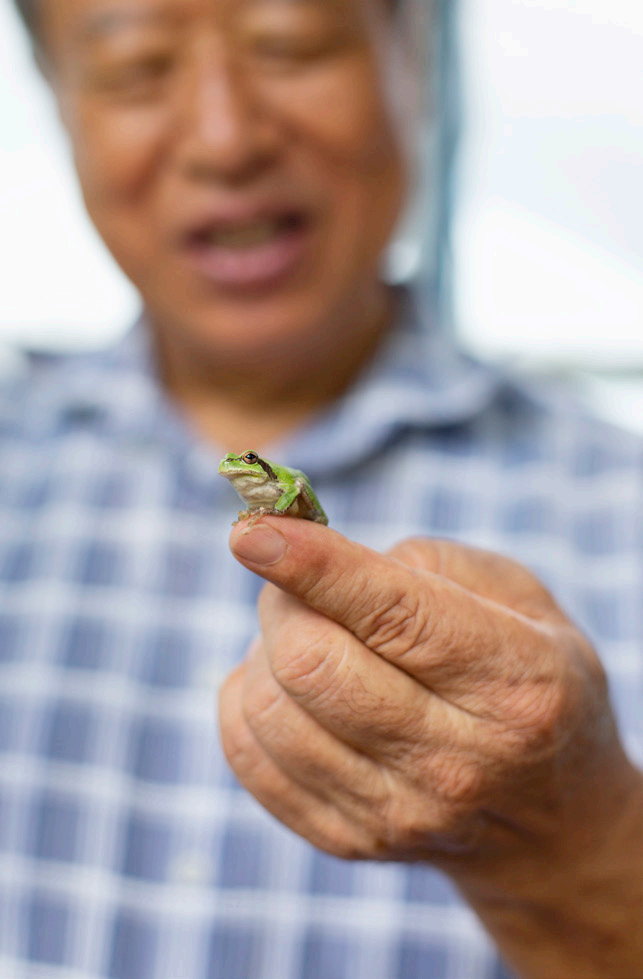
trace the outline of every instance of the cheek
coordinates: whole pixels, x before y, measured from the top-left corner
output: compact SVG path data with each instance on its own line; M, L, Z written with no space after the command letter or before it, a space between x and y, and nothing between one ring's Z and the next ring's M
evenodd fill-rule
M319 190L328 205L324 249L324 267L327 273L341 277L362 267L370 273L379 262L401 212L408 185L408 170L397 128L393 125L386 100L381 93L382 79L373 71L365 70L362 63L344 79L343 97L338 97L336 89L331 98L323 83L301 85L294 96L292 89L271 93L273 106L278 107L285 126L289 125L295 147L294 165L305 185L313 173Z
M74 113L74 124L70 131L76 166L87 205L92 214L104 207L113 208L143 204L153 186L152 178L162 161L165 149L167 126L166 112L161 109L118 112L99 111L93 104L80 102Z
M346 74L340 98L336 90L330 95L323 78L302 83L296 90L276 87L270 94L272 104L293 131L317 156L325 165L333 167L341 178L359 181L388 172L393 164L402 168L400 147L381 87L381 78L375 73L358 64L352 72Z

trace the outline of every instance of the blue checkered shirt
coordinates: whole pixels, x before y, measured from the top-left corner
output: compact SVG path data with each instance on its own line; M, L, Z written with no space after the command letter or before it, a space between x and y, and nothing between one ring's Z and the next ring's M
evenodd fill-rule
M345 862L323 855L276 822L236 782L223 758L213 718L214 692L257 630L255 603L261 582L232 559L226 542L239 501L216 472L220 450L204 444L164 396L156 379L145 331L140 325L114 350L96 355L37 359L0 402L0 971L2 979L494 979L507 976L482 928L446 878L427 867ZM638 440L587 418L557 396L538 393L457 354L412 302L407 302L398 329L356 385L333 408L268 455L308 472L335 529L380 550L411 534L448 536L512 555L535 571L597 645L606 666L624 740L633 760L643 762L642 700L643 674L643 451Z

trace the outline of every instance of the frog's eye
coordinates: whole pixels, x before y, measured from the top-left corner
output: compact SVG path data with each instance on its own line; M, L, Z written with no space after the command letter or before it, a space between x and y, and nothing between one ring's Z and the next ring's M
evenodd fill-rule
M250 451L245 453L242 457L243 461L251 465L257 463L259 458L257 453L253 451Z

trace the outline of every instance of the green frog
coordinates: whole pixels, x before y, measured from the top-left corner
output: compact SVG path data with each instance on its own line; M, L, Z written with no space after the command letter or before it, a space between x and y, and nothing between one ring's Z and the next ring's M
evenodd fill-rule
M248 450L239 455L229 452L220 463L218 472L232 483L233 487L249 508L239 512L238 521L252 515L254 522L262 515L289 515L328 525L328 519L306 475L301 471L283 466L262 458L253 450Z

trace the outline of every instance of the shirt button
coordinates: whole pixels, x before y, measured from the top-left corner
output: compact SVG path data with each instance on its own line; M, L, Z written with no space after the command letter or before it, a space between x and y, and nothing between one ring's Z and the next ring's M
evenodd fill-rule
M173 883L195 886L202 886L207 884L212 880L213 872L212 862L203 853L187 851L177 855L171 862L168 876Z

